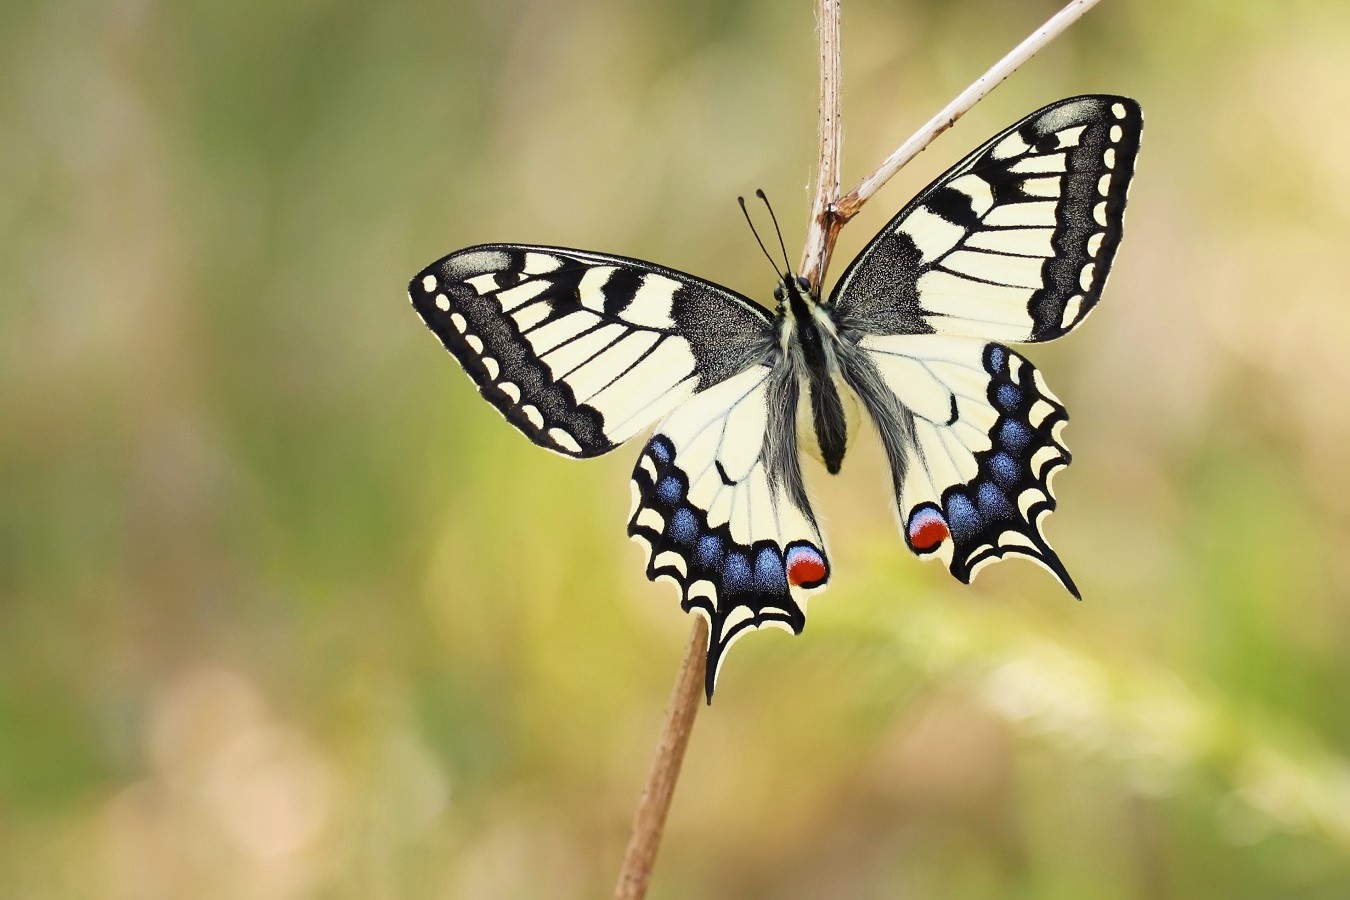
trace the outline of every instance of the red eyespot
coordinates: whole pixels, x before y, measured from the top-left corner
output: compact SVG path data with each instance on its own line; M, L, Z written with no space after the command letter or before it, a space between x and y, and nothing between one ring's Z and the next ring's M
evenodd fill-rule
M822 580L826 574L826 568L821 561L803 556L794 561L788 571L789 579L792 585L798 586Z
M806 543L798 543L789 547L786 556L788 580L792 586L798 587L815 588L821 586L828 578L829 572L826 560L816 548Z
M909 544L915 553L925 553L933 550L951 535L945 520L935 507L928 505L916 509L911 515L907 529Z
M923 524L917 529L911 533L911 542L917 550L930 550L939 544L951 534L946 526L941 521L933 520Z

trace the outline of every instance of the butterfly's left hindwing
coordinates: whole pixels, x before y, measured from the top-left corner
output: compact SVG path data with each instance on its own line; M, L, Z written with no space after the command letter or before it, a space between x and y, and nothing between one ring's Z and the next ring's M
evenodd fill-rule
M508 421L538 445L572 457L602 455L645 428L701 388L719 382L764 357L772 344L768 313L742 296L688 275L638 260L559 248L517 245L484 245L463 250L439 260L415 276L408 289L416 311L477 384L481 393Z
M797 383L785 369L757 365L699 394L676 409L659 426L641 454L633 476L634 503L628 533L647 549L649 579L669 578L679 587L683 609L704 615L710 626L704 687L710 700L722 661L732 642L749 629L770 625L798 632L804 628L806 597L828 581L829 566L802 481L796 439Z

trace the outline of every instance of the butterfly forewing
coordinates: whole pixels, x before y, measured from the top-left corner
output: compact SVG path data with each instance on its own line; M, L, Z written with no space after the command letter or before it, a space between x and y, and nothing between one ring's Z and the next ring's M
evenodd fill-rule
M904 334L941 333L1017 342L1047 341L1063 335L1081 322L1099 300L1120 237L1123 213L1143 122L1137 103L1124 97L1088 96L1064 100L1040 110L985 143L924 190L889 223L849 267L834 289L832 301L841 324L874 333Z
M515 245L487 245L465 249L435 262L413 278L409 290L415 309L503 416L535 443L571 457L590 457L608 452L661 417L703 387L717 383L765 356L771 345L769 317L763 309L733 292L678 272L636 260L558 248Z

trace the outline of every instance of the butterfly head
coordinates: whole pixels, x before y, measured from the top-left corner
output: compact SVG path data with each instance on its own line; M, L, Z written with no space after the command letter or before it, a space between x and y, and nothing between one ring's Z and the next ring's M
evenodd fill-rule
M791 316L801 319L810 318L810 311L820 302L806 278L800 275L783 274L774 290L774 297L778 304L778 313L782 316Z
M756 196L764 202L773 222L783 257L784 267L780 270L755 228L747 210L744 197L737 198L743 213L762 251L774 269L777 279L774 296L778 303L780 317L790 314L802 319L812 305L818 305L818 299L813 292L807 278L792 273L792 268L776 217L763 190L756 190Z

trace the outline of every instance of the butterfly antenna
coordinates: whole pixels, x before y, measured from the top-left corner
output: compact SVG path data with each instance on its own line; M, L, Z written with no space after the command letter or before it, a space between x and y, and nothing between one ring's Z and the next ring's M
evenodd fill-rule
M786 276L778 270L776 264L759 235L753 224L748 213L744 197L739 195L737 199L743 214L754 236L762 251L774 270L778 280L782 281Z
M757 189L756 193L757 197L763 201L771 216L784 258L787 272L792 272L792 265L788 257L782 233L771 205L762 189Z

